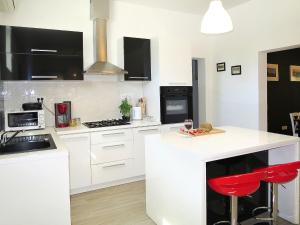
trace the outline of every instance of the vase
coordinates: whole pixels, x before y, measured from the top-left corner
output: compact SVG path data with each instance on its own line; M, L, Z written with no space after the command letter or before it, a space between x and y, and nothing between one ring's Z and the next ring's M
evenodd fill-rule
M130 116L125 116L123 115L122 117L123 121L128 122L130 122Z

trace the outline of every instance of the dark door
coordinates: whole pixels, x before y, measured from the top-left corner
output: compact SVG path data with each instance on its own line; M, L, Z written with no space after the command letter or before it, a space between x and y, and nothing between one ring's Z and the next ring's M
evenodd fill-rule
M82 32L64 31L44 29L30 28L20 27L0 26L0 74L1 80L43 80L47 79L58 80L83 80L83 49Z
M77 55L82 56L83 45L82 34L81 32L63 31L45 29L29 28L20 27L0 26L0 51L8 53L29 53L48 54L71 55Z
M49 55L45 55L23 54L2 53L0 56L0 74L1 80L66 80L83 80L83 68L82 57L78 56L71 56Z
M185 119L191 119L193 118L192 95L192 87L161 87L161 121L163 124L180 123L184 122Z
M192 74L193 92L193 124L194 128L200 127L199 126L199 93L198 68L198 61L196 60L192 60Z
M134 38L124 37L124 69L129 72L125 76L125 80L130 80L135 81L139 80L146 81L150 81L151 79L151 63L150 40L148 39Z
M0 76L1 80L28 80L30 75L30 59L27 54L19 54L5 53L1 53L0 56Z

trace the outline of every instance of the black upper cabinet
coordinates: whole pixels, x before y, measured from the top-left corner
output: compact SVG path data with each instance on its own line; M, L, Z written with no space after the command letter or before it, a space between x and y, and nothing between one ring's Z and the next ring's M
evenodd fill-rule
M63 31L57 30L4 26L0 26L0 74L1 80L83 80L83 37L82 32Z
M125 76L125 80L132 81L151 81L151 43L150 39L145 39L128 37L124 37L124 69L129 72Z
M71 55L76 55L81 56L83 49L83 40L82 33L80 32L65 31L44 29L18 27L0 26L1 46L1 52L12 53L27 53L48 54Z
M6 53L0 53L0 79L3 80L83 80L82 69L82 57L78 56L47 55L26 54Z

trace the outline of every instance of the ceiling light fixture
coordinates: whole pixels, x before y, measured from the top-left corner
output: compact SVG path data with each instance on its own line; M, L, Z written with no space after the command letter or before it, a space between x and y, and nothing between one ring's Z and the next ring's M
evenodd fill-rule
M210 3L209 7L203 18L201 26L201 32L205 34L220 34L229 32L233 30L233 26L231 18L227 11L224 8L222 4L221 0L212 0Z

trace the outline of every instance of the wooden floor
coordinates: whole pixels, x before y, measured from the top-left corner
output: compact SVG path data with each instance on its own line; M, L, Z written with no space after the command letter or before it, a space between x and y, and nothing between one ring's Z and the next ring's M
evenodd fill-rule
M71 199L72 225L156 225L146 216L145 209L145 188L144 182L137 182L95 191L72 196Z
M72 221L72 225L155 225L155 223L148 218L145 211L145 186L144 182L137 182L129 184L114 187L81 194L72 196L71 199ZM277 225L290 225L292 224L282 221ZM243 223L243 225L253 225L253 222Z

